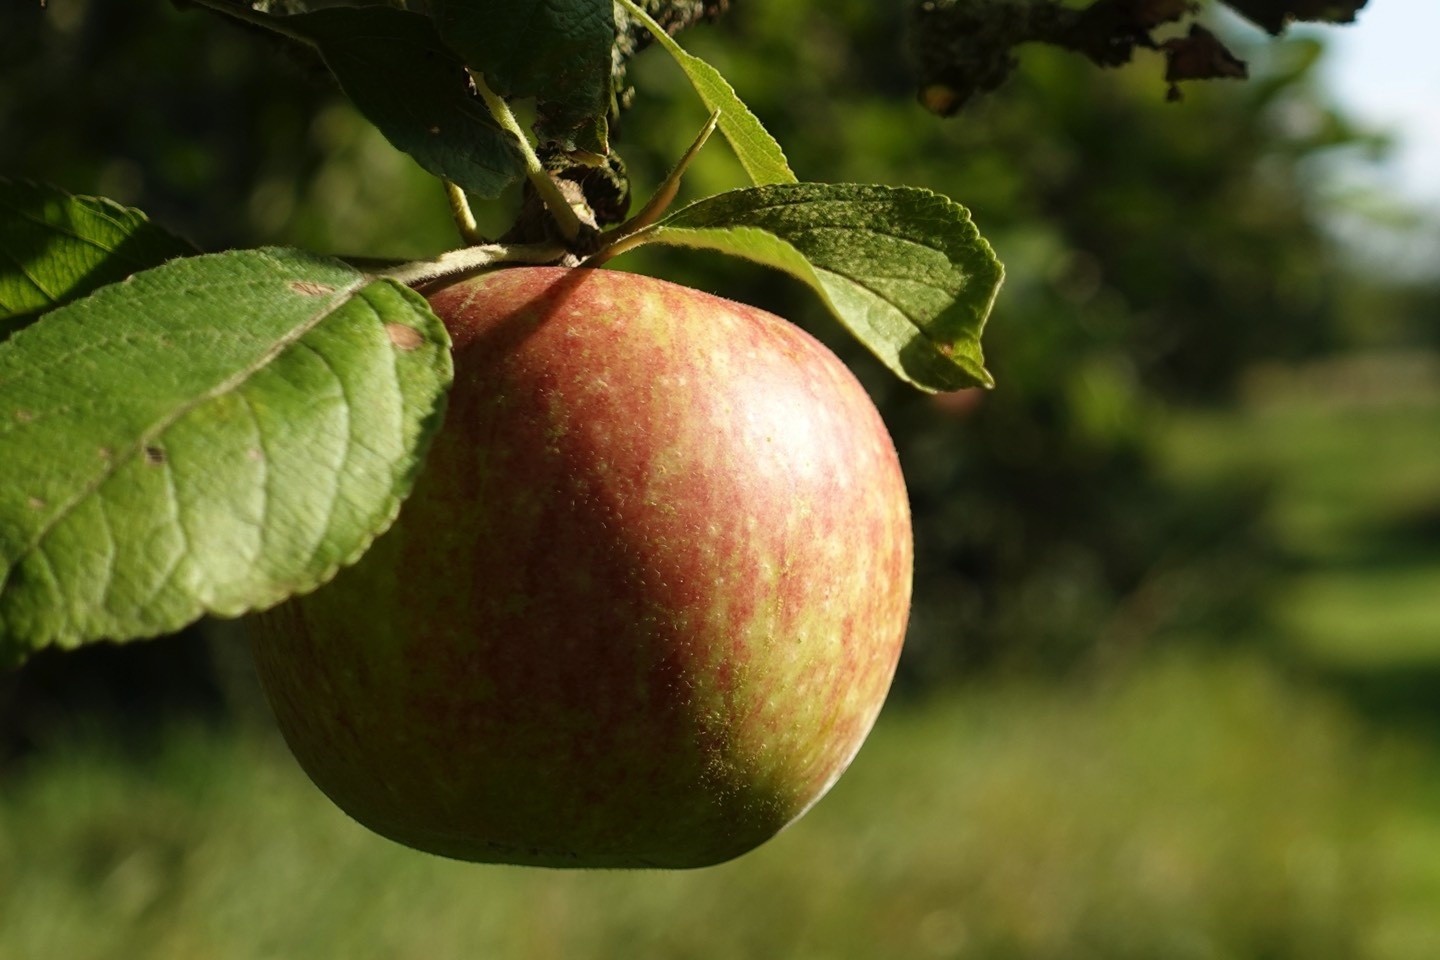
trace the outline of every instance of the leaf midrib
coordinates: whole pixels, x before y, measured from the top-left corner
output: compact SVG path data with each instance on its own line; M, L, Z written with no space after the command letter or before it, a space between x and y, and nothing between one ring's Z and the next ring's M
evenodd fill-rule
M126 447L122 454L112 457L95 477L60 506L21 548L0 577L0 593L23 558L39 552L38 548L60 522L67 518L78 505L94 494L142 449L181 419L205 403L221 397L238 388L340 309L352 301L354 293L368 285L370 279L358 275L353 281L333 295L326 309L319 311L308 320L297 325L251 363L246 365L208 390L179 405L143 432L135 443Z

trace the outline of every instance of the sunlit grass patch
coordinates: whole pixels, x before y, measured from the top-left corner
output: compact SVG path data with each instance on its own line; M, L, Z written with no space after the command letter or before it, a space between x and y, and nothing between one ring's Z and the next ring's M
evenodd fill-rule
M1410 856L1416 839L1440 843L1427 821L1414 819L1413 798L1432 773L1409 751L1369 736L1334 700L1294 683L1261 662L1176 659L1094 686L1012 681L961 691L935 705L892 707L848 777L808 818L756 853L715 869L686 873L569 873L457 864L406 850L356 827L314 790L273 738L176 732L154 763L135 763L92 748L53 755L4 786L0 805L0 956L8 958L493 957L1251 957L1412 957L1399 948L1371 949L1403 926L1412 935L1440 936L1402 895L1440 882L1440 871Z

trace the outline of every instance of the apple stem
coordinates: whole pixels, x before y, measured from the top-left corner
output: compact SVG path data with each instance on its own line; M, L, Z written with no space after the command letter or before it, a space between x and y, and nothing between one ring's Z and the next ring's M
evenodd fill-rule
M716 129L721 112L718 108L713 111L697 136L639 213L614 229L616 236L628 235L650 225L663 215L678 193L682 178L691 163Z
M444 184L452 215L461 238L469 245L485 244L486 240L480 233L467 196L463 188L449 180L445 180Z
M697 136L638 214L604 234L604 246L585 262L587 266L596 266L627 250L646 242L648 237L636 237L663 215L677 195L681 181L689 166L716 129L721 112L718 108L713 111Z
M457 278L479 272L501 263L547 264L561 262L567 251L557 244L489 244L473 246L447 252L431 259L410 262L369 271L371 277L392 279L409 286L417 286L443 279Z
M581 263L582 267L591 268L598 267L612 259L630 250L641 246L651 241L654 237L655 231L653 227L646 227L617 238Z
M567 241L574 242L580 234L581 222L578 216L542 164L507 103L491 89L480 72L470 69L469 74L477 92L485 103L491 115L502 128L513 136L524 161L528 178Z

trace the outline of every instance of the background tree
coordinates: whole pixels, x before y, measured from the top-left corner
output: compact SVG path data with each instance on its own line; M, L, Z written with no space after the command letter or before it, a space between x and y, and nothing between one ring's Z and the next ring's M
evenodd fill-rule
M945 13L933 4L903 14L864 3L741 6L689 39L744 91L762 120L783 133L795 168L825 179L917 184L966 199L1012 269L991 347L1005 362L1006 390L943 405L893 385L864 352L828 333L807 293L788 280L713 258L655 253L639 265L796 316L854 363L880 400L906 462L920 533L919 599L904 675L937 678L983 661L1071 664L1201 620L1251 622L1265 581L1258 491L1248 486L1185 491L1155 473L1157 402L1224 399L1244 366L1261 357L1294 357L1335 346L1339 265L1302 174L1317 154L1360 137L1322 101L1314 79L1319 47L1303 41L1269 53L1275 65L1262 80L1221 88L1194 88L1182 106L1165 104L1143 69L1101 73L1072 55L1037 50L1010 83L953 122L931 120L913 106L918 82L901 52L918 41L913 18ZM118 198L147 210L203 248L289 243L325 250L415 257L454 245L447 206L430 181L349 107L313 64L212 16L155 5L121 12L79 4L60 14L28 9L4 39L8 81L0 99L0 169ZM702 118L667 63L628 60L641 44L633 30L623 34L621 86L630 109L614 115L618 147L637 186L653 187ZM734 162L715 150L700 159L689 180L698 194L736 182ZM723 13L724 4L652 5L676 29ZM521 203L517 196L482 211L482 230L498 236ZM178 670L191 690L195 664L158 646L154 675ZM85 672L84 657L33 666L31 676ZM72 104L66 124L52 122L55 102ZM99 674L112 674L111 653L101 652ZM626 128L667 134L626 139Z
M723 69L808 178L930 186L966 203L1010 270L986 342L998 389L927 397L910 391L832 327L809 291L783 275L696 253L645 248L614 263L727 293L793 317L840 350L879 402L905 459L921 557L902 687L850 777L799 826L735 867L684 875L601 875L485 870L421 857L361 833L316 797L277 742L234 623L208 620L179 638L39 655L0 682L6 760L0 778L0 954L88 956L612 956L1100 957L1211 956L1428 958L1436 941L1433 790L1440 777L1434 742L1436 524L1434 283L1424 272L1396 284L1377 245L1336 234L1316 170L1332 149L1376 143L1336 112L1319 82L1321 47L1204 18L1250 80L1182 83L1179 103L1164 102L1188 19L1155 29L1124 70L1098 69L1073 42L1005 47L1006 83L958 103L925 70L950 67L953 20L916 30L916 18L1002 10L999 4L794 3L648 4L653 12L724 13L682 30L683 43ZM58 2L9 12L0 39L0 172L134 203L203 249L275 243L410 259L457 245L444 191L348 105L309 57L197 9ZM637 197L647 196L706 118L671 64L648 53L624 60L634 98L609 131ZM712 146L688 172L679 202L744 182L736 161ZM1099 13L1179 13L1178 3L1005 5L1093 28ZM498 237L527 202L518 189L481 211L481 232ZM589 187L598 203L619 182L615 166Z

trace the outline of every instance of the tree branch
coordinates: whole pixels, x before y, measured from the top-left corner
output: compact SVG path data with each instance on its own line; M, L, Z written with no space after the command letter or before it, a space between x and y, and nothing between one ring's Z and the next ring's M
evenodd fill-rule
M1094 0L1088 7L1076 8L1057 0L911 0L910 49L917 68L921 104L943 117L952 115L974 96L996 89L1017 65L1014 49L1024 43L1045 43L1080 53L1099 66L1110 67L1128 64L1137 48L1156 50L1166 57L1171 99L1178 97L1178 83L1187 80L1246 77L1246 67L1210 31L1192 22L1188 33L1159 42L1154 35L1157 28L1192 17L1201 9L1198 0ZM1274 34L1294 20L1350 21L1366 0L1219 0Z
M618 112L628 106L634 90L626 83L626 67L630 59L653 42L653 38L645 28L632 20L622 7L616 7L617 35L613 59L613 77L616 102L611 118L612 124L619 119ZM731 0L636 0L671 36L699 22L715 20L728 10Z
M595 225L601 228L618 224L626 220L630 200L628 177L619 156L612 153L604 165L592 166L561 154L543 151L540 158L564 188L578 191L594 213ZM634 92L625 75L629 61L653 42L653 38L644 27L635 22L617 5L617 37L612 52L613 97L609 119L612 138L619 139L623 112L633 99ZM636 0L671 36L699 22L715 20L728 10L731 0ZM505 238L517 242L536 242L540 236L534 227L535 217L523 210L517 228Z

